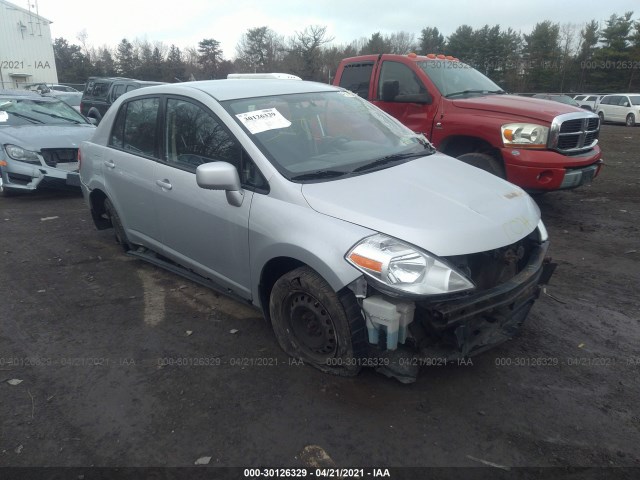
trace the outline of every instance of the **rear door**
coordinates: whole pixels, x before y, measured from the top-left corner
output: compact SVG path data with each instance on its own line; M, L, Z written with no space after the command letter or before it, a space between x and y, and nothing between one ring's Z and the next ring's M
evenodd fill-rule
M108 195L120 216L130 241L156 249L160 247L160 231L156 217L155 198L157 191L154 174L156 163L159 157L158 125L160 97L144 97L133 99L121 105L111 131L107 148L102 159L104 176Z

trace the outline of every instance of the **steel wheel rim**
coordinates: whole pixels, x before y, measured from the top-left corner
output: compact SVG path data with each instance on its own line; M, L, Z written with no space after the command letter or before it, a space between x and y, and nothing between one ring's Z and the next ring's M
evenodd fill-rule
M338 346L337 336L334 323L328 311L321 302L306 292L293 292L286 301L288 323L294 337L299 343L302 350L311 357L322 359L335 356Z

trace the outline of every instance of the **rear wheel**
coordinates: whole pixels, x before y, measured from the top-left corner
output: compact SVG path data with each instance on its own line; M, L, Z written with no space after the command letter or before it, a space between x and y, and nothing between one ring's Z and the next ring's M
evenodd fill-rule
M598 115L600 119L601 124L602 122L603 124L605 120L604 115L604 114L601 110L599 113L598 111Z
M631 127L635 126L635 118L634 114L631 114L631 113L626 116L626 126Z
M116 240L116 242L121 245L125 252L130 250L130 244L127 238L126 233L122 224L120 218L111 201L107 198L104 202L105 213L113 226Z
M277 280L272 290L270 300L270 312L271 320L276 337L283 350L292 357L302 360L325 372L347 376L357 375L361 368L361 359L366 355L366 326L359 306L352 292L346 289L336 293L322 277L309 267L301 267L287 273Z
M500 178L506 179L506 176L503 167L500 162L490 155L473 151L472 153L468 153L458 156L457 159L465 163L486 171Z

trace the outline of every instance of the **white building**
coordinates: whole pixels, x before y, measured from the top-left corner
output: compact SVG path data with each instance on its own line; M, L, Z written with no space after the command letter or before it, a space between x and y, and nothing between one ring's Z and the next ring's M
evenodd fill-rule
M43 82L48 83L58 83L50 26L52 22L38 15L37 0L23 0L26 8L21 7L4 0L0 0L0 88L20 88L22 84Z

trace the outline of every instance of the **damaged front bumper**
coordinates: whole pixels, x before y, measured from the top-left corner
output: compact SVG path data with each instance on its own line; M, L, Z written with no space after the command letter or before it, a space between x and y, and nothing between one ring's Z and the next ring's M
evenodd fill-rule
M504 283L493 288L463 297L444 301L418 302L416 306L415 320L410 327L420 353L431 355L435 355L449 359L457 359L471 356L480 353L513 337L519 330L540 293L541 285L547 284L557 265L545 258L549 242L545 242L531 250L527 265L516 275Z
M398 340L399 345L389 343L389 325L381 326L380 319L375 318L367 302L371 297L364 300L363 304L370 340L370 356L390 359L379 371L407 383L415 380L419 366L426 365L421 359L429 359L432 365L445 364L449 361L464 359L480 353L514 337L519 330L540 293L542 286L548 282L556 266L545 258L548 248L548 240L531 248L526 265L510 279L494 287L466 295L409 302L404 302L387 297L377 297L395 307L399 313L398 334L393 333L393 341ZM410 318L404 318L405 311L409 311Z
M56 187L61 188L80 187L80 180L78 172L77 152L76 159L77 160L57 163L55 167L48 165L45 160L41 157L41 164L37 164L17 161L8 159L4 162L2 162L7 164L0 166L0 180L4 189L11 191L32 191L42 187Z

